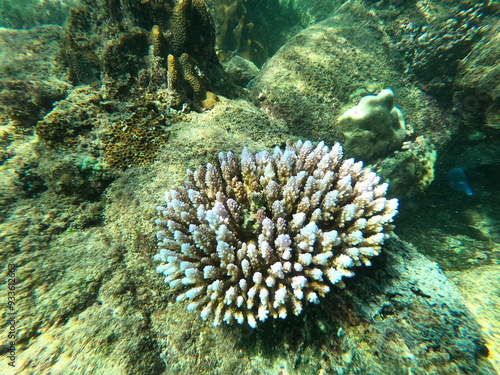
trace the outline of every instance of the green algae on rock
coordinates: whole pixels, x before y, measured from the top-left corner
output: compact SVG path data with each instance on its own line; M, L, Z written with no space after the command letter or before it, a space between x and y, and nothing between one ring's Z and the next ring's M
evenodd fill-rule
M345 145L349 140L349 136L356 131L346 132L339 128L337 120L344 112L359 102L358 95L377 93L388 87L393 89L397 98L398 106L405 114L406 126L414 136L430 134L432 141L439 145L449 138L449 133L445 128L448 123L441 113L434 100L409 81L409 77L400 71L392 51L384 46L385 35L383 27L371 27L377 24L376 16L358 2L348 2L333 16L302 31L288 40L272 58L268 60L257 77L252 89L253 101L272 118L285 121L293 134L309 139L333 143L338 141ZM376 156L371 147L359 147L351 152L349 147L345 148L346 155L356 157L367 162L373 162L389 156L401 146L404 131L399 124L397 136L392 136L393 142L386 148L380 147ZM380 134L379 142L385 143L384 134Z
M175 301L176 296L155 272L154 209L164 188L181 184L185 169L216 162L218 150L270 150L294 136L281 117L268 116L247 100L222 99L211 111L186 113L174 121L158 82L166 80L154 63L156 81L141 78L150 90L144 97L139 90L109 99L100 88L101 70L91 70L101 48L84 50L91 38L75 38L71 43L82 43L81 68L89 67L89 86L72 87L58 67L54 46L60 42L58 27L48 26L31 30L0 30L2 58L12 59L0 68L1 77L24 84L4 84L0 131L2 151L0 171L0 238L4 271L8 262L17 264L19 322L16 373L22 375L41 373L166 375L171 374L299 374L303 375L344 374L494 374L486 359L499 362L493 320L497 318L494 297L498 258L497 168L499 155L495 128L485 123L485 108L497 109L493 95L473 115L461 118L464 125L483 135L473 140L456 133L454 143L444 143L454 128L437 120L438 108L406 81L400 87L374 73L374 79L345 86L346 98L331 117L356 104L362 94L373 94L386 87L393 87L415 135L391 156L402 161L395 179L417 186L404 169L430 169L425 160L435 149L437 137L441 155L477 168L474 175L480 194L473 208L443 189L438 197L441 166L429 191L402 202L407 215L406 230L421 236L419 249L444 267L460 265L454 276L478 318L476 322L454 287L435 263L395 237L385 242L382 254L371 259L371 267L357 267L355 277L345 279L346 288L325 295L319 305L309 304L300 316L290 315L285 319L268 319L252 330L239 326L213 327ZM147 119L149 110L167 116L168 143L158 149L155 157L144 167L127 168L106 182L101 138L111 124L122 123L124 129L136 111ZM113 40L132 12L137 15L131 23L144 28L126 41L148 39L153 24L168 32L169 2L158 0L97 2L93 4L113 5L113 12L99 19ZM403 26L408 19L401 9L431 7L440 1L398 2L398 8L387 8L388 1L349 1L340 12L357 3L376 17L369 20L354 11L351 32L386 30L381 13ZM456 82L458 105L476 83L496 82L485 52L496 41L492 36L468 60L484 64L485 77L478 66L465 64L459 71L469 76ZM61 127L63 140L54 146L32 131L38 118L57 124L67 115L74 122ZM76 108L90 111L89 127L82 127ZM374 48L390 52L393 40L379 39ZM50 94L38 96L32 81L42 81ZM461 235L442 236L444 227ZM106 33L89 33L102 42ZM408 72L400 71L395 81L404 80ZM326 114L320 101L311 107ZM330 0L311 0L317 4L338 3ZM451 4L466 8L472 1ZM11 118L10 107L22 115ZM125 43L119 53L135 46ZM85 100L96 95L98 99L93 104ZM312 48L303 56L317 56ZM158 17L149 19L150 7ZM430 38L429 53L437 38ZM309 104L306 96L296 103ZM403 226L398 215L398 235ZM492 341L485 347L483 335ZM331 79L319 72L318 79ZM437 76L434 88L442 85ZM490 10L483 19L494 16ZM490 9L498 4L488 1ZM247 220L247 229L255 224ZM484 324L483 334L477 322ZM77 141L71 142L73 130Z

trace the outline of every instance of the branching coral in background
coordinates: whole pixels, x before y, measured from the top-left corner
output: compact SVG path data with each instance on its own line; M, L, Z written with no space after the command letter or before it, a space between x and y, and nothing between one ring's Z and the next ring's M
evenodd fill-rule
M398 199L387 200L385 196L388 186L374 173L362 167L362 162L342 159L342 147L337 143L331 150L321 142L315 149L309 141L295 144L289 143L284 152L277 147L272 154L265 151L254 154L245 148L239 162L232 152L219 154L219 167L209 164L187 173L187 178L182 185L166 193L166 206L157 208L162 218L156 221L161 229L157 234L160 250L155 259L164 262L156 270L166 276L165 282L176 291L178 302L188 300L187 310L199 310L203 319L213 318L213 324L239 322L254 327L269 317L284 318L291 313L299 315L307 303L319 303L319 298L329 292L332 285L343 285L342 278L355 276L352 267L371 264L370 259L380 253L382 244L391 234L393 227L390 223L397 212Z
M297 26L299 22L298 14L292 10L290 6L285 6L280 0L206 0L209 6L213 4L214 14L217 24L217 43L222 60L227 60L235 54L254 62L257 66L261 66L269 56L273 55L289 36L290 29Z
M176 2L168 0L144 1L139 7L136 1L128 0L120 0L118 5L99 0L97 5L87 0L84 5L72 11L68 23L63 55L69 67L69 76L74 84L102 84L101 89L106 99L125 101L148 95L154 100L177 109L190 110L194 109L199 111L213 107L219 98L209 90L231 96L231 84L227 83L226 77L215 53L215 27L208 9L203 0L180 0ZM176 76L170 80L168 75Z
M211 16L203 0L180 0L173 9L168 28L165 34L158 25L154 25L151 32L151 39L153 55L160 60L160 66L167 66L169 100L172 107L180 109L185 102L192 98L193 105L199 109L211 109L218 100L216 95L207 90L207 82L198 67L196 61L202 61L216 63L217 59L215 52L215 30Z

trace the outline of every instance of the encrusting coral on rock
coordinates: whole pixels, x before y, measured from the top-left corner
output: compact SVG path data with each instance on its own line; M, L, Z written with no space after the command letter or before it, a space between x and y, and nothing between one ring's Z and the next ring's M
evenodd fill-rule
M381 91L378 95L368 95L363 97L357 105L344 112L337 120L339 129L341 133L345 138L344 144L354 157L358 157L363 156L364 160L371 159L378 156L385 155L389 152L398 149L402 144L407 134L405 123L401 110L394 105L394 95L392 89L386 89Z
M398 199L385 199L388 184L381 183L378 175L352 159L343 160L343 148L337 143L331 149L322 142L315 147L308 141L288 144L284 151L277 147L272 154L265 151L254 154L245 148L242 153L240 163L233 153L219 153L219 167L209 164L200 167L195 171L188 170L185 182L165 193L166 206L156 208L162 217L155 222L161 228L157 233L160 251L154 258L163 262L156 270L166 276L165 281L177 294L177 302L188 300L187 310L199 310L203 319L213 316L213 324L239 322L253 327L270 317L286 318L289 313L299 315L306 303L319 303L319 298L329 292L332 285L343 286L342 278L355 275L351 267L371 264L370 259L380 253L382 245L393 231L392 219L397 212Z

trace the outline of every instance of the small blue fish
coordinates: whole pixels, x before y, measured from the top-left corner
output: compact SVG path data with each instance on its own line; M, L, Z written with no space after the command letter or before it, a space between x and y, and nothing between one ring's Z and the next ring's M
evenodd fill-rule
M449 186L456 191L460 191L464 192L468 195L474 195L470 187L465 173L462 168L454 168L447 173L447 178Z

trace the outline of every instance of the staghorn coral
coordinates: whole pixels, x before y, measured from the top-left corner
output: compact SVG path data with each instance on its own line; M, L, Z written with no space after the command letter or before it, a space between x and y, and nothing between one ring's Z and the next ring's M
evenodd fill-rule
M177 301L189 301L188 310L198 310L204 320L213 315L213 324L239 322L254 327L269 317L284 318L291 313L299 315L306 303L319 303L319 298L329 292L331 285L343 286L342 278L355 275L351 267L371 264L370 259L380 253L382 245L393 229L391 222L397 211L398 199L387 200L385 196L388 185L380 182L380 177L352 159L342 160L342 147L337 143L331 150L321 142L316 148L308 141L295 144L289 143L284 152L277 147L271 155L265 151L254 154L244 148L240 163L232 152L219 154L219 167L209 164L187 172L187 178L181 185L165 193L166 206L156 208L162 217L155 222L162 229L156 233L160 250L155 259L163 262L156 270L166 276L165 282L177 292Z

